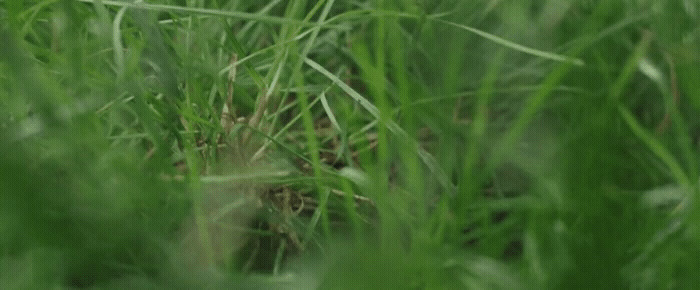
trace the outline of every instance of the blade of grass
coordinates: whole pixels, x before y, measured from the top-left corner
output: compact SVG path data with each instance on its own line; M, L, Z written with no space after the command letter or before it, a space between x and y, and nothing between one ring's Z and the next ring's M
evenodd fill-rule
M326 25L322 22L316 24L288 18L272 16L261 14L236 11L228 11L200 8L187 7L161 4L152 4L140 2L135 3L118 1L101 0L79 0L80 2L89 3L95 3L99 1L104 5L108 6L125 7L144 10L185 13L205 15L225 17L262 22L265 23L307 26L322 25Z
M617 107L622 118L632 131L658 158L662 160L668 168L676 181L679 184L683 186L689 186L691 183L681 166L669 151L650 133L643 128L628 109L621 105Z
M238 64L245 63L249 62L252 58L265 53L271 50L281 47L290 43L294 41L298 41L302 39L314 31L311 29L303 32L295 36L294 38L278 42L274 44L251 53L242 58L238 62ZM228 72L230 66L228 66L219 71L219 75L223 75Z
M246 125L245 125L248 129L253 131L255 133L259 134L264 137L293 154L297 157L301 159L309 164L313 164L313 162L302 154L296 151L290 147L279 141L274 137L267 134L256 128L250 127Z
M122 19L127 9L126 7L122 7L117 13L114 18L113 22L112 33L112 37L114 52L114 60L117 67L117 74L119 78L124 72L124 50L123 45L121 40L122 36L120 27Z
M647 59L642 59L639 63L639 71L653 81L661 93L664 100L666 111L673 125L674 132L679 140L677 143L682 151L689 177L690 176L698 176L698 171L696 162L697 158L692 148L693 144L692 139L688 134L688 130L685 125L687 123L680 114L678 107L678 90L674 87L677 79L674 75L674 63L670 56L666 54L666 61L669 63L671 76L669 81L672 88L669 88L665 85L667 81L663 76L661 72L657 67L652 65ZM660 127L657 126L657 132L659 132Z
M635 118L630 111L620 103L617 108L621 116L636 136L645 143L650 150L660 159L666 164L675 180L681 185L686 186L690 186L690 180L680 165L669 151L651 134L646 131L643 127ZM626 62L619 76L609 91L609 97L611 101L618 102L621 94L629 82L632 76L646 52L651 42L652 37L651 32L645 31L639 43L631 55Z
M268 139L272 139L276 140L281 138L283 134L287 133L290 128L303 116L299 113L285 124L285 126L279 129L274 136L267 137ZM257 152L251 158L252 161L259 160L257 159L261 158L263 153L270 144L271 140L267 140L265 144L263 144ZM274 114L278 115L294 106L299 106L294 102L285 107L280 109ZM320 100L320 98L316 98L310 102L309 106L312 107ZM275 115L275 120L277 117Z
M375 101L379 110L380 122L385 123L390 119L391 114L389 101L386 92L386 55L384 43L386 42L385 21L385 17L377 17L373 40L375 44L374 55L375 63L371 71L370 80L371 87L374 88L374 95ZM389 168L389 152L387 131L386 126L380 126L378 132L378 159L381 173L387 172ZM385 181L388 190L388 176L384 177L380 180L382 186L380 190L385 190L384 183ZM376 0L376 7L384 9L384 0Z
M256 14L263 15L268 14L272 8L273 8L282 1L280 0L276 0L272 1L269 1L266 6L265 5L262 9L258 10ZM256 23L256 22L251 21L247 23L237 32L244 34L253 28Z
M565 56L552 53L531 48L524 46L497 36L475 28L461 24L437 18L428 18L429 20L448 25L464 30L468 31L505 47L528 54L557 61L568 63L579 66L583 66L584 62L580 59L573 57Z
M308 148L311 157L314 176L318 179L315 183L321 202L318 209L321 213L322 222L321 223L323 232L327 238L330 237L330 222L326 206L328 194L321 194L323 186L320 181L322 168L320 158L319 146L314 127L314 122L310 110L307 93L303 89L297 93L300 109L302 113L302 119L305 130ZM294 69L292 78L298 87L304 87L304 75L301 73L303 64L320 30L320 26L314 28L309 40L301 52ZM318 23L322 23L327 17L335 0L329 0L318 19ZM296 50L296 42L291 43L292 50ZM315 224L310 224L308 230L314 229ZM304 242L307 241L306 236Z
M454 195L456 191L455 185L451 183L449 178L433 156L422 148L418 146L400 126L392 120L388 119L384 125L394 134L399 137L399 141L412 150L416 150L424 163L437 179L440 183L449 193ZM308 58L304 62L325 76L356 101L376 119L380 120L379 110L370 102L361 95L351 88L336 76L331 73L319 64Z
M396 53L389 53L389 74L394 81L397 91L400 106L393 110L390 115L395 116L401 110L401 123L409 134L416 132L417 121L416 111L413 107L409 106L413 99L417 99L413 84L409 75L409 70L406 63L407 55L403 53L397 53L404 49L405 45L403 32L397 19L392 19L387 30L387 36L388 50ZM423 221L427 218L427 205L431 203L431 195L429 191L425 190L425 179L419 157L414 150L397 150L402 164L407 172L405 179L406 183L405 187L414 195L422 199L417 207L417 219ZM415 139L414 134L409 137Z
M338 131L342 131L342 130L339 124L336 119L334 114L329 105L326 99L325 92L324 90L319 96L320 99L323 107L329 119L332 124Z
M375 19L375 24L373 36L374 47L373 51L375 64L370 64L370 49L364 49L366 52L364 58L367 63L364 67L364 74L375 101L379 114L379 119L382 124L386 124L390 117L391 112L388 98L386 94L386 59L385 44L386 40L385 23L385 17L380 16ZM388 137L387 126L379 126L377 131L378 135L377 146L377 164L366 164L375 168L369 170L376 172L372 176L376 183L372 189L377 193L374 196L379 204L386 203L381 199L386 199L389 192L389 141ZM395 226L395 216L387 212L388 207L379 207L380 215L382 219L380 235L380 245L382 249L389 249L394 243L396 237ZM384 0L375 0L375 8L384 9ZM355 45L356 48L361 48L361 45Z
M278 246L277 252L275 258L273 269L273 275L275 276L279 275L279 273L284 255L287 243L287 239L281 239L279 247Z
M234 50L239 56L244 58L237 62L237 65L243 64L248 74L252 77L258 88L258 89L263 90L265 87L265 83L262 76L251 66L249 62L244 62L245 56L250 56L247 50L243 48L243 47L238 40L234 32L230 38L233 45Z
M319 206L315 209L313 214L309 222L305 233L302 242L302 247L305 248L308 243L311 239L313 235L314 231L326 210L325 208L327 205L328 198L330 194L330 189L326 189L325 193L320 193L320 201ZM317 182L317 179L314 179L315 183Z
M611 101L616 102L619 100L621 94L628 84L634 72L636 72L639 62L645 54L651 42L652 36L650 31L645 31L642 36L642 38L630 57L627 60L618 77L609 90L608 95Z
M442 96L428 97L410 101L403 107L396 108L392 114L396 114L411 107L418 106L446 100L454 100L459 98L475 96L478 94L478 91L463 91L456 93ZM509 88L494 89L494 93L497 94L524 93L530 93L539 89L539 86L535 85L531 85L529 86L520 86ZM553 92L560 92L575 93L583 95L589 93L581 89L563 86L554 87Z
M261 181L259 182L270 180L291 176L292 171L275 171L269 172L266 171L258 173L243 173L227 175L209 175L200 177L200 181L204 183L236 183L246 181Z
M520 113L517 118L513 123L513 125L506 134L502 141L497 145L496 150L488 168L498 165L501 161L513 148L517 141L524 133L526 128L544 104L555 88L563 78L569 71L572 66L568 63L562 63L555 68L551 73L549 73L536 92L529 97L524 109Z
M349 180L345 178L340 178L341 186L344 192L345 206L351 226L352 232L356 242L359 244L360 241L364 240L364 235L361 224L358 214L356 210L356 203L353 197L355 195Z
M195 222L198 232L199 242L204 252L205 263L210 267L214 266L214 251L209 233L209 226L203 208L201 192L201 185L199 175L199 160L193 148L195 141L193 136L183 136L184 140L184 147L186 161L187 171L186 177L190 188L191 194L192 205L194 213ZM191 129L187 121L183 119L183 124L186 130ZM183 110L187 111L191 109L191 106L186 106Z
M457 230L465 228L468 222L465 218L469 216L468 211L470 204L473 203L477 193L482 185L482 180L483 174L477 173L477 166L482 148L482 144L486 131L489 101L494 93L495 85L502 68L505 54L501 48L496 54L493 60L489 65L488 69L477 94L477 103L475 107L474 117L472 122L468 149L465 156L462 177L458 185L459 191L457 198L457 215L458 219L457 226ZM489 210L484 207L482 209L486 211ZM491 213L486 213L489 217Z

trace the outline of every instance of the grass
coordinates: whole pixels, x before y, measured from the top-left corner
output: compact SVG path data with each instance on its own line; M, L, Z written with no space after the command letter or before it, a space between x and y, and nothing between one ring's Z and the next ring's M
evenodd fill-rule
M557 288L692 288L700 282L695 274L700 258L698 189L700 139L699 4L695 1L460 1L173 1L7 1L0 4L0 213L0 285L4 288L429 288L524 289Z

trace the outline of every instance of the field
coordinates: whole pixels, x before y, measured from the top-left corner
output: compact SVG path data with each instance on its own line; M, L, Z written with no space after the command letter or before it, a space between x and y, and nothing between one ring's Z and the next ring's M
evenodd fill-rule
M544 0L410 0L312 1L174 0L152 1L0 1L0 289L98 288L103 289L323 289L690 289L700 285L700 156L700 1L694 0L660 1L634 0L590 1Z

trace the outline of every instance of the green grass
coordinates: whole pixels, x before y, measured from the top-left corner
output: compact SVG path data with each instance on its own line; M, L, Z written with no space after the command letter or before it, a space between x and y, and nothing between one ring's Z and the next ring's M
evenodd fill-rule
M59 288L246 288L455 289L692 288L700 283L694 270L700 266L699 152L700 148L700 3L696 1L453 1L196 1L7 1L0 3L0 245L0 286L4 289Z

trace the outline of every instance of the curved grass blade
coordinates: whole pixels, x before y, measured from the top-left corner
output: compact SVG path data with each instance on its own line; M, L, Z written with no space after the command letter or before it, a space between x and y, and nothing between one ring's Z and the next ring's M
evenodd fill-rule
M318 24L293 19L266 15L261 14L236 11L227 11L211 9L176 6L171 5L140 3L135 3L116 1L99 1L102 5L121 7L125 7L145 10L175 12L186 13L214 16L227 17L276 24L291 24L305 26L313 26ZM91 3L97 3L97 0L79 0L80 2Z
M434 18L428 18L431 20L436 22L445 24L471 32L496 43L512 49L518 51L528 54L561 62L570 63L579 66L585 65L581 59L569 57L524 46L489 33L469 26L445 20Z

